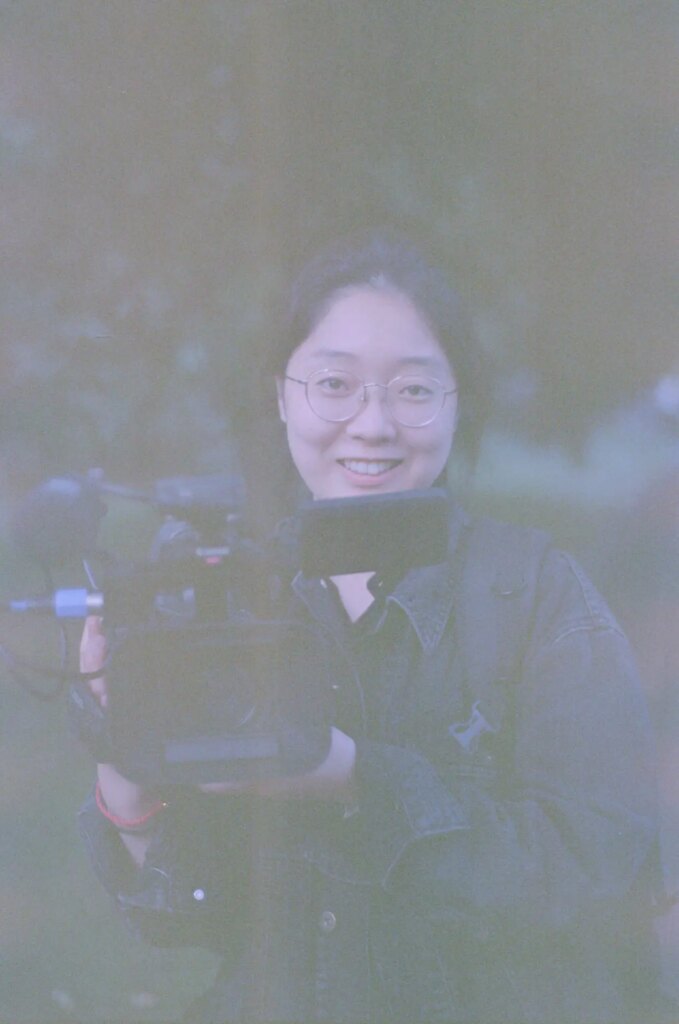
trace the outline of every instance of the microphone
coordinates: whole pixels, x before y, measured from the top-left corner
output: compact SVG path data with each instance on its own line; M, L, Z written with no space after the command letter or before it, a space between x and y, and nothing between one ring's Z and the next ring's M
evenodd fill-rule
M31 559L45 565L59 565L80 559L95 549L100 522L108 509L99 497L97 484L93 481L79 479L75 477L55 477L41 484L29 493L22 503L12 525L12 537L17 547Z
M6 610L15 613L24 613L28 612L47 613L59 618L84 618L93 614L101 614L104 609L104 595L99 592L90 592L83 588L67 588L57 590L51 595L46 597L12 600L7 603Z

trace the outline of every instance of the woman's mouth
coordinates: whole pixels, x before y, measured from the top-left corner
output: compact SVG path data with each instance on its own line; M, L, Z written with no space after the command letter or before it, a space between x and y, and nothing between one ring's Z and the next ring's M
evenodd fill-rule
M353 474L360 476L374 478L378 477L390 471L402 463L402 459L339 459L338 461L342 466Z

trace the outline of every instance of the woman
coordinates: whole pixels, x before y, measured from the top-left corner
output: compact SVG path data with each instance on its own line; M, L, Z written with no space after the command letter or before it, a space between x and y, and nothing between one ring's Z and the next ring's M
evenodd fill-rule
M452 505L449 562L391 579L364 572L321 580L298 577L283 602L287 613L319 622L336 637L345 654L334 670L331 750L322 765L305 776L250 784L227 784L159 795L127 781L110 764L99 765L97 794L80 817L98 872L138 933L159 944L203 943L224 954L224 970L190 1020L558 1022L649 1020L654 1011L649 947L650 873L656 830L649 730L627 643L603 603L574 562L524 530L476 525ZM473 342L446 281L407 243L374 236L362 244L327 251L306 268L295 287L286 344L277 354L277 403L294 466L314 499L408 491L442 482L455 436L474 436L482 392ZM483 585L483 562L514 563L524 549L519 603L505 605ZM100 622L90 619L82 641L82 671L99 671L106 651ZM480 680L467 655L472 643L492 678ZM106 682L95 679L93 691L105 706ZM518 609L511 627L504 606Z

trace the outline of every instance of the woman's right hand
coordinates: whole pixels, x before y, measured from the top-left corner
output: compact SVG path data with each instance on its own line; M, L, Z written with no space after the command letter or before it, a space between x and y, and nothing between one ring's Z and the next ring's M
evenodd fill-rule
M84 673L91 673L102 669L105 662L107 651L107 643L103 628L103 619L98 616L89 616L85 620L80 646L80 671ZM107 708L108 696L104 674L91 680L88 684L93 695L103 709Z
M134 782L121 775L114 765L109 763L99 763L97 769L99 789L108 811L116 817L125 821L134 822L145 816L158 802L158 795L155 791ZM80 671L89 674L103 668L106 659L107 645L102 618L90 615L85 621L80 647ZM149 842L149 834L140 835L121 833L121 838L137 865L142 865ZM90 690L102 709L108 706L108 692L103 671L101 676L96 677L87 682Z

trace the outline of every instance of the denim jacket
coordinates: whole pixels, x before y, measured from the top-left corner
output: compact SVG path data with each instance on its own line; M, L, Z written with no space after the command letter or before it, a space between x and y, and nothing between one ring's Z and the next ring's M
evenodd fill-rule
M453 524L449 563L411 571L393 587L377 582L375 603L360 623L350 625L329 582L297 578L291 600L301 618L313 617L335 636L339 650L333 685L336 724L356 740L357 805L346 809L321 801L209 796L180 790L158 825L142 870L133 868L115 831L88 799L79 820L97 872L137 934L158 945L201 944L219 951L225 964L214 987L190 1013L194 1021L439 1021L559 1024L651 1020L655 1011L650 868L656 835L654 772L649 721L627 642L605 604L570 557L552 548L544 558L519 680L498 687L492 714L484 712L466 674L459 635L460 535L476 527L460 515ZM505 543L512 544L517 528L507 526Z

